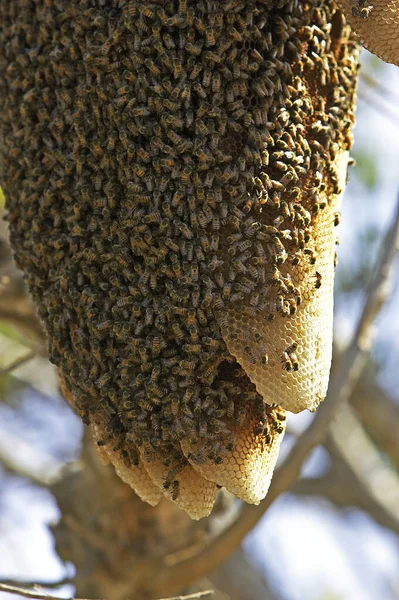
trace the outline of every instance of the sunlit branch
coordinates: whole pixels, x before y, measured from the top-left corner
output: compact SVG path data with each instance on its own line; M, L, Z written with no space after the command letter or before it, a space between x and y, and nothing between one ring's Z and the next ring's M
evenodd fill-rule
M10 593L35 600L62 600L58 596L50 595L44 592L40 592L36 590L37 584L34 586L35 590L24 588L19 586L0 583L0 592ZM187 595L182 595L166 598L161 598L158 600L198 600L210 597L214 594L213 590L207 590ZM75 599L74 596L63 600L88 600L86 599Z
M17 359L10 364L5 367L0 368L0 376L7 375L11 373L20 367L26 364L35 358L39 355L39 350L32 350L32 351Z
M297 481L292 491L298 496L303 496L319 498L324 498L339 508L356 508L366 512L379 524L399 534L399 523L396 515L392 516L381 506L380 502L374 500L373 495L368 492L357 478L353 476L351 469L338 457L332 456L332 467L325 474L320 477L301 479Z
M371 503L378 508L380 515L385 512L385 521L390 523L391 528L399 533L399 479L395 471L388 465L370 439L369 439L351 407L345 402L341 406L329 429L329 443L340 458L345 462L351 473L352 478L362 490L363 496L369 498Z
M9 578L0 578L0 585L2 586L6 585L16 587L21 589L30 588L42 588L53 589L58 588L64 585L73 585L73 578L67 577L56 581L26 580L17 580Z
M399 406L387 393L383 388L370 378L363 379L356 388L351 398L351 404L354 408L367 433L380 450L384 452L399 470L399 438L398 434L399 426Z

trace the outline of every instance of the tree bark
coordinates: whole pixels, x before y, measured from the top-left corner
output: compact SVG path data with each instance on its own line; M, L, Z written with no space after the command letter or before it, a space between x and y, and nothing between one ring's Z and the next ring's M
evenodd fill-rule
M76 593L78 597L93 598L104 597L108 600L137 599L143 600L148 597L149 582L156 577L156 559L163 557L166 564L171 564L206 544L214 529L213 519L226 518L231 511L232 496L221 494L210 520L193 521L182 511L165 498L154 508L142 502L128 485L121 481L112 467L102 465L88 431L84 438L80 469L66 474L52 489L62 514L62 520L52 528L55 539L56 550L61 559L73 562L76 567ZM174 593L184 593L176 580Z

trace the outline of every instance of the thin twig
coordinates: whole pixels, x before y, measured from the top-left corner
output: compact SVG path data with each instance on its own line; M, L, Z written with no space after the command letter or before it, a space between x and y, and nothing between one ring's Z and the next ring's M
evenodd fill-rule
M36 591L29 589L13 585L4 584L0 583L0 592L4 592L14 594L27 598L38 600L60 600L60 597L49 595L45 593L40 593ZM65 600L74 600L73 598L69 598Z
M384 103L379 95L375 94L372 99L373 94L371 92L370 88L368 88L366 93L364 89L360 89L358 94L360 100L364 101L367 105L374 109L380 116L387 118L389 122L397 127L399 126L399 122L398 115L392 107L392 103L388 102Z
M188 595L183 595L175 596L167 598L159 599L160 600L196 600L202 598L209 597L215 594L213 590L207 590L205 591L199 592Z
M27 314L18 308L16 308L8 305L8 299L7 304L0 298L0 320L9 323L30 340L37 342L45 342L46 340L44 332L33 310L31 314ZM26 303L28 304L30 300L26 299Z
M399 102L399 95L393 90L389 87L378 81L372 76L364 71L360 71L360 78L367 86L369 88L377 93L386 101L386 97L391 97L394 101L391 106L397 106Z
M14 585L11 585L0 583L0 592L15 594L27 598L37 600L88 600L86 599L76 599L73 597L62 599L60 597L42 593ZM187 595L183 595L160 599L161 600L197 600L212 596L215 592L212 590L207 590ZM49 587L46 583L45 587Z
M4 375L8 375L21 366L29 362L35 358L39 355L39 350L37 349L29 352L23 356L17 359L5 367L0 368L0 376Z
M60 580L54 581L46 581L34 580L36 581L24 580L6 579L0 578L0 585L5 585L12 586L24 589L25 588L32 588L36 587L47 588L51 589L60 587L67 584L74 585L74 579L69 577Z
M212 541L206 548L197 555L167 569L160 562L157 580L153 589L160 590L165 589L176 581L183 585L197 579L214 569L225 560L228 555L238 547L243 539L259 521L272 503L280 494L292 487L299 475L304 461L312 449L319 445L327 433L330 424L340 404L349 398L359 378L371 346L374 330L374 322L383 304L387 299L389 290L388 283L391 266L397 251L399 234L399 196L392 226L382 242L383 254L366 300L353 340L341 358L332 376L327 400L322 404L310 426L299 438L284 462L276 471L268 494L259 506L243 505L237 520Z

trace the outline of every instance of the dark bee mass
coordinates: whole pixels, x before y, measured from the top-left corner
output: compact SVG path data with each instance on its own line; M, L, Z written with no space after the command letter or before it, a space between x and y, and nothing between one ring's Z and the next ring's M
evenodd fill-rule
M339 43L345 25L333 2L288 0L156 0L147 3L124 0L2 0L0 4L0 64L1 182L6 196L11 238L17 264L23 271L48 335L50 360L57 365L85 423L102 424L100 444L120 453L125 465L137 464L137 449L144 462L161 456L165 469L164 490L177 501L183 492L178 473L186 463L180 441L190 441L192 464L222 463L235 447L237 429L250 422L255 436L269 444L283 429L283 411L264 404L254 385L228 351L215 313L227 307L247 305L252 314L267 310L270 319L294 314L301 301L301 293L288 271L303 258L313 273L312 290L322 284L310 240L313 222L326 207L317 199L320 192L336 194L339 187L334 161L339 149L350 148L357 48L350 36ZM282 355L279 369L298 369L294 345ZM268 361L268 348L264 348L264 366Z

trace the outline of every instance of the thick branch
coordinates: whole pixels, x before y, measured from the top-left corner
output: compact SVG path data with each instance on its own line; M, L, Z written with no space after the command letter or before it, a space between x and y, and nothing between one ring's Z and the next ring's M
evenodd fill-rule
M399 471L399 407L377 383L368 378L359 382L351 398L351 405L355 408L356 412L367 432L379 449L386 453Z
M56 542L56 551L62 560L74 560L76 565L83 565L76 573L75 582L77 595L87 597L105 596L109 600L122 600L126 598L143 600L186 592L188 586L176 584L172 591L161 588L148 594L143 590L142 581L156 581L158 574L158 560L166 555L174 554L190 545L206 546L211 523L206 520L194 522L172 503L165 499L155 507L142 503L130 487L119 478L112 467L103 467L92 441L90 431L86 431L81 459L84 468L62 479L52 489L63 517L61 521L52 528ZM229 505L220 508L219 517L229 510Z
M293 491L296 495L320 497L327 499L336 506L342 508L354 507L367 512L377 523L398 533L399 533L398 518L392 518L360 483L357 478L354 478L350 469L338 458L333 458L333 466L323 477L303 479L299 480L294 486Z
M226 593L231 600L278 600L279 596L272 590L268 582L262 569L253 564L247 557L243 549L240 548L226 559L220 567L209 576L211 583Z
M391 528L399 532L399 480L397 475L383 459L381 455L366 434L350 406L344 402L330 426L329 435L329 445L333 450L345 463L350 471L352 478L363 491L364 498L378 508L379 514L385 513L385 520L390 523Z

